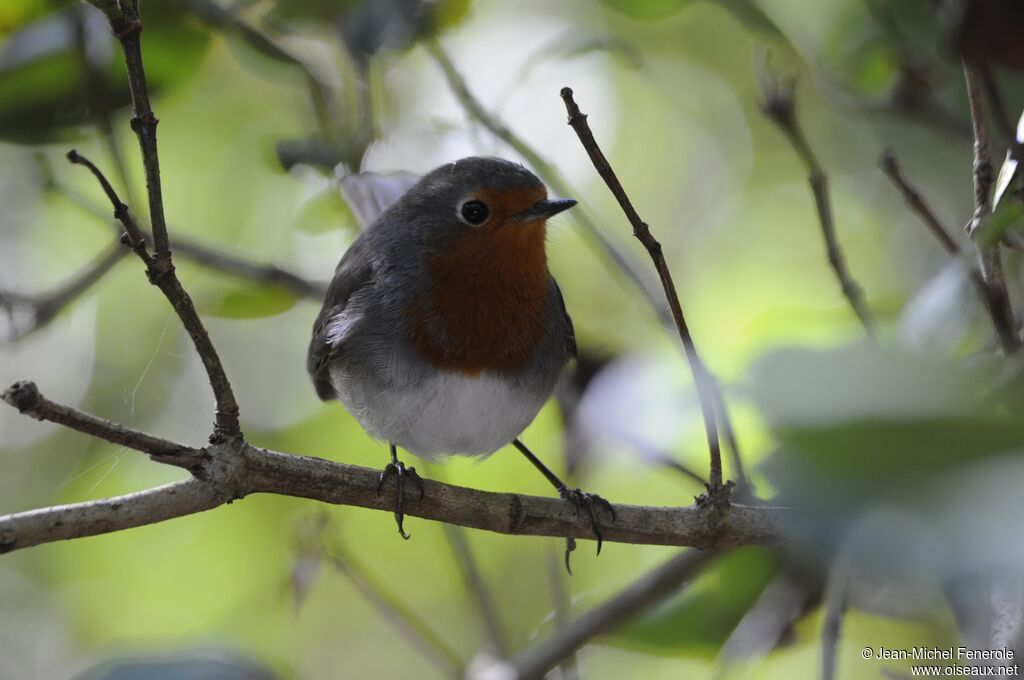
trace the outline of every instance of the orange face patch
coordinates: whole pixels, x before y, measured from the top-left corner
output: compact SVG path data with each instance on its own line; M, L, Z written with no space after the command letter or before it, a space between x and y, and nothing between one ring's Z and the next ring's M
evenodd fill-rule
M545 248L546 225L544 220L521 222L511 219L546 198L545 188L539 186L481 191L474 196L488 205L492 214L482 226L469 228L445 251L432 256L426 265L433 279L432 291L408 310L411 318L410 339L423 357L439 368L474 375L490 370L514 371L523 368L543 338L543 312L549 285ZM427 301L446 326L448 341L443 343L428 332L423 305Z

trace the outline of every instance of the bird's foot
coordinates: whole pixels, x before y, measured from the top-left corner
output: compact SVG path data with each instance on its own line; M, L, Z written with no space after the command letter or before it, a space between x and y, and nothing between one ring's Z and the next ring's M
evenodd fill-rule
M411 536L405 532L403 527L404 517L405 484L407 480L415 484L419 493L419 499L423 500L424 492L423 480L413 467L408 467L400 461L394 459L391 463L387 464L380 474L377 489L378 496L384 485L390 477L395 477L396 493L396 498L394 510L394 514L399 534L407 541Z
M563 486L559 491L561 497L571 503L575 509L577 518L580 518L585 510L590 521L591 528L597 541L596 555L600 554L603 542L603 535L601 529L598 510L602 509L609 515L612 523L616 519L613 507L607 500L598 495L585 492L578 488L572 489ZM568 536L566 545L565 558L565 564L567 571L571 576L570 555L575 549L575 539Z

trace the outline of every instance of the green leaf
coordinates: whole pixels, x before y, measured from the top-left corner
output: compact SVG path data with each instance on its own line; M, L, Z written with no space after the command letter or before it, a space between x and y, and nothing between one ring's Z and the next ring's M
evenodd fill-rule
M199 312L206 316L239 319L249 319L275 316L292 308L297 302L297 296L288 289L275 285L261 285L243 284L214 299L205 300L199 304Z
M776 573L778 565L775 551L764 548L747 548L737 550L720 558L678 594L650 613L628 623L601 641L614 645L649 653L711 657L715 654Z

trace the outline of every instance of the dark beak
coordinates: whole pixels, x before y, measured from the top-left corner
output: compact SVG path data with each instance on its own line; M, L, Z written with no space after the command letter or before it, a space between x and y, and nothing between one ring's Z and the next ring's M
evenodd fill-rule
M572 199L546 199L535 204L525 211L519 214L519 219L523 221L531 221L541 219L546 219L571 208L577 204L577 201Z

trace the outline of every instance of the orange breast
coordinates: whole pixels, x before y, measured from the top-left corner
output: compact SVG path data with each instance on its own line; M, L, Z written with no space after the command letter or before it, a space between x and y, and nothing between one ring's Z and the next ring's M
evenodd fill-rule
M422 356L437 367L472 375L488 370L514 371L523 368L543 338L543 310L548 293L549 279L545 251L545 224L543 220L522 224L504 224L495 229L470 230L461 236L454 246L429 260L426 266L435 283L428 298L416 300L409 311L411 319L410 339ZM428 301L447 329L450 341L445 342L428 334L424 305Z

